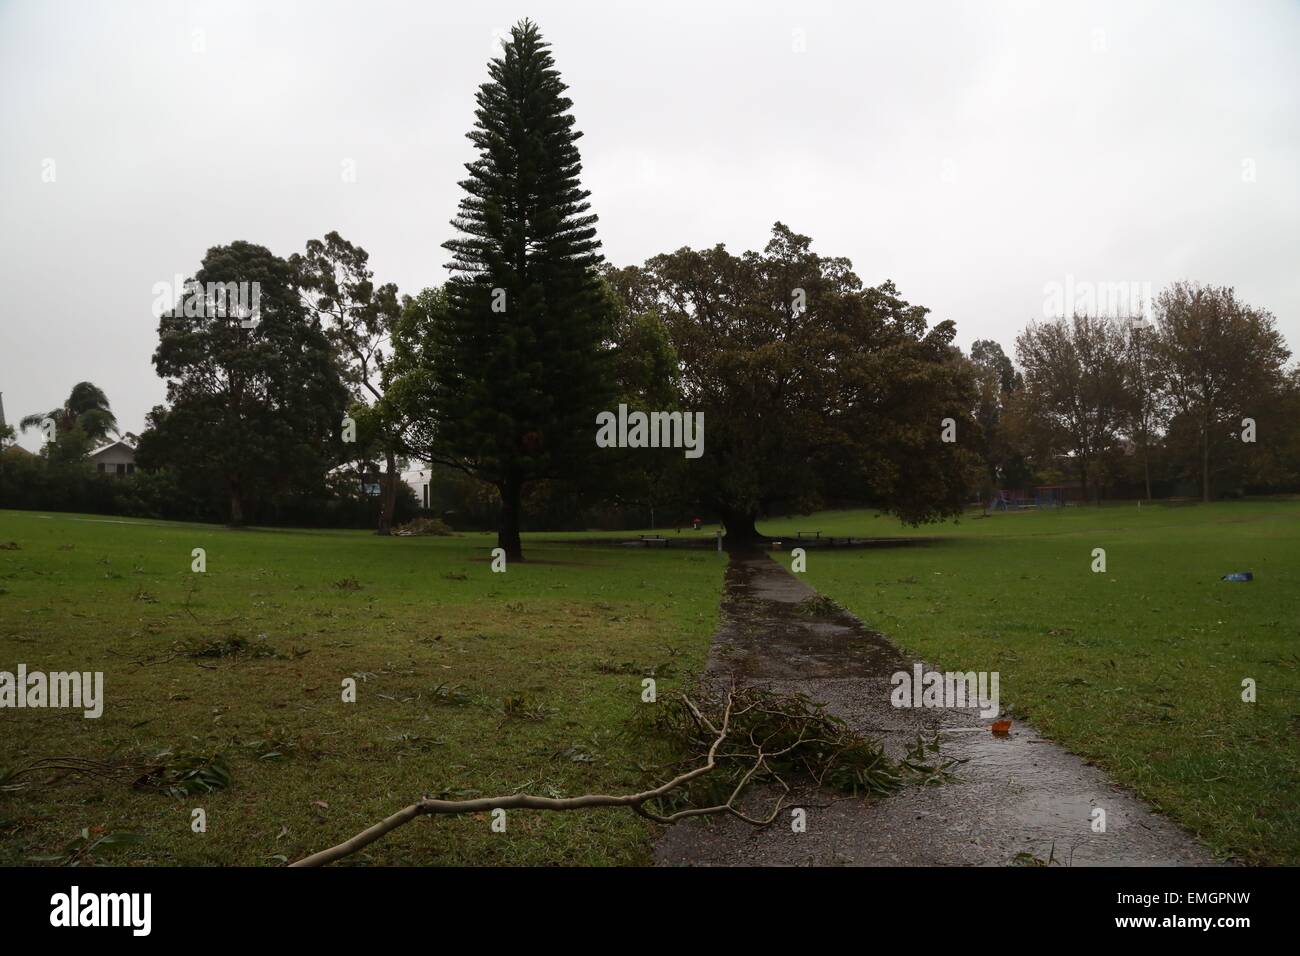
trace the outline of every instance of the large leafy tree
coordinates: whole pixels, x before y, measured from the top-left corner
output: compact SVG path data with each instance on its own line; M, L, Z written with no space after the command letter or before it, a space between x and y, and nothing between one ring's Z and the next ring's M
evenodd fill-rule
M336 349L355 401L361 405L353 416L368 440L355 443L354 449L364 460L376 452L385 459L385 475L381 488L377 533L390 534L400 480L400 457L404 420L385 397L392 380L390 340L400 313L396 284L375 285L367 251L342 238L336 231L308 242L305 253L292 255L290 262L296 272L304 305L325 323L327 335Z
M1259 410L1250 417L1257 417L1260 440L1254 445L1242 469L1242 484L1245 489L1261 491L1300 491L1300 364L1290 368L1285 374L1275 397L1271 400L1260 404Z
M401 309L391 337L392 352L389 361L390 380L384 399L393 416L403 421L402 450L424 461L437 461L436 454L441 450L436 430L438 425L430 413L437 396L436 361L448 323L448 301L445 287L426 288L415 296L403 295ZM462 480L472 481L463 468L459 470Z
M1108 317L1078 315L1042 323L1030 323L1016 339L1017 358L1024 371L1025 389L1024 398L1032 410L1031 422L1040 448L1048 454L1071 454L1085 499L1092 490L1100 496L1099 468L1102 460L1116 446L1130 400L1127 334L1123 323Z
M732 546L759 539L756 518L776 509L806 511L834 500L866 500L913 524L960 512L972 475L974 385L969 365L961 361L951 344L955 329L949 320L928 328L925 308L905 302L891 283L865 288L846 258L825 258L811 251L811 240L778 223L765 250L734 256L721 245L701 252L687 248L651 259L638 277L623 276L625 299L662 316L680 365L680 404L687 411L705 413L704 456L686 463L684 471L698 501L721 514ZM956 442L943 441L947 417L954 421Z
M1157 330L1143 318L1131 317L1123 322L1126 341L1124 362L1126 367L1126 400L1122 408L1122 427L1140 457L1145 498L1151 501L1151 451L1163 427L1167 405L1163 398L1165 384L1161 365L1157 359L1158 349Z
M664 321L652 304L638 299L639 270L634 267L623 269L605 268L604 274L615 315L609 346L617 395L614 404L626 404L630 410L645 412L681 412L680 364ZM679 448L610 448L603 450L589 475L592 495L638 516L638 520L649 519L651 528L660 527L660 517L681 523L692 509L686 470L689 465Z
M1239 438L1242 418L1263 416L1284 385L1284 366L1290 355L1271 313L1242 303L1231 288L1177 282L1159 295L1155 306L1159 330L1154 357L1170 409L1170 438L1174 446L1195 449L1187 457L1187 471L1199 475L1203 500L1210 501L1216 460Z
M1014 365L999 343L991 339L979 339L972 344L970 358L976 365L992 374L996 385L1001 393L1008 394L1018 391L1024 387L1023 375L1015 369Z
M579 180L581 165L570 100L547 45L532 22L517 23L477 94L476 124L468 136L479 151L461 185L466 193L453 224L459 235L443 245L452 255L445 310L439 313L431 388L420 431L428 440L419 457L460 468L497 488L501 503L498 543L512 559L521 559L520 510L524 486L538 480L579 476L595 451L595 414L607 406L613 392L607 343L611 322L611 302L600 285L596 221Z
M1021 488L1031 480L1032 474L1022 450L1014 439L1013 430L1005 420L1013 405L1016 397L1024 388L1023 376L1015 367L998 342L991 339L979 339L972 344L970 358L974 371L978 393L975 417L981 431L980 450L986 466L988 479L982 489L986 500L994 488Z
M152 359L158 374L166 379L169 408L154 408L138 452L145 467L170 467L184 484L219 496L230 524L243 525L248 502L320 487L325 474L338 453L339 427L348 397L338 364L318 318L307 313L299 296L293 267L261 246L241 241L209 249L195 278L201 291L229 283L257 283L260 290L259 316L253 322L206 296L204 307L160 317L159 344Z

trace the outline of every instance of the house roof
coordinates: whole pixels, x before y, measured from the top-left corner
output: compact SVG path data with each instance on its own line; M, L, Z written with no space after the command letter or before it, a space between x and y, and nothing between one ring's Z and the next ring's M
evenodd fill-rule
M133 454L136 450L135 446L124 440L117 440L101 446L88 454L87 458L94 458L116 447L120 446L128 450Z

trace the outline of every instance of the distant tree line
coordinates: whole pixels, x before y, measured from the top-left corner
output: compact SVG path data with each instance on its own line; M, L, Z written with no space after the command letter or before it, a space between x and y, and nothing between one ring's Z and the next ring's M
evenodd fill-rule
M968 358L977 376L985 497L994 489L1030 490L1037 485L1070 483L1080 499L1097 501L1107 497L1197 497L1205 501L1225 495L1300 491L1300 368L1287 366L1290 355L1270 313L1242 302L1233 289L1178 282L1159 293L1151 316L1077 316L1029 324L1014 342L1018 369L995 341L976 341Z
M225 520L228 514L210 488L181 480L190 473L146 462L127 474L94 471L88 453L120 437L130 446L144 445L143 437L119 432L106 394L91 382L77 383L60 409L25 416L20 423L21 430L51 428L52 439L35 456L13 444L17 431L9 425L0 430L0 507L34 510L76 512L199 521ZM299 488L292 494L260 494L253 501L245 519L256 523L340 527L366 527L375 524L375 501L358 483L352 472L326 474L311 488ZM400 521L418 515L417 503L408 488L396 504ZM158 434L145 430L150 442L159 440Z
M375 281L366 251L333 231L286 259L245 240L209 249L184 293L196 307L161 311L153 365L166 384L166 401L149 412L132 481L102 480L83 467L88 446L117 427L105 398L85 382L51 416L60 420L59 438L31 462L0 456L0 502L11 507L73 507L229 522L366 525L385 535L418 509L400 473L409 466L429 468L429 510L462 527L496 526L499 546L521 559L521 530L720 521L734 545L755 540L762 516L841 505L870 505L912 523L940 520L998 492L1070 483L1084 501L1118 494L1167 495L1195 487L1200 496L1294 489L1300 465L1300 380L1270 314L1240 302L1232 290L1178 283L1159 295L1153 322L1082 315L1029 325L1014 342L1014 361L996 341L980 340L964 356L952 321L929 322L927 308L906 301L891 281L868 287L846 260L812 252L812 240L777 222L763 251L682 248L622 269L604 261L582 174L572 107L547 45L530 21L522 21L489 66L469 136L477 150L446 248L451 279L412 296ZM622 406L635 411L704 414L704 455L688 459L679 447L597 447L596 416ZM258 288L256 316L223 307L221 289Z

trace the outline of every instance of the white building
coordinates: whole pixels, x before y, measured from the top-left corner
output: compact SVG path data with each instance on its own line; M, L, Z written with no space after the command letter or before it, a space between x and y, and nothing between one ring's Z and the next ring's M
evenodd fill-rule
M98 473L104 473L122 475L135 474L135 448L122 439L102 446L88 455L88 460Z
M402 472L401 478L414 492L417 500L422 508L427 510L430 506L430 492L431 472L428 468L420 470L411 470Z

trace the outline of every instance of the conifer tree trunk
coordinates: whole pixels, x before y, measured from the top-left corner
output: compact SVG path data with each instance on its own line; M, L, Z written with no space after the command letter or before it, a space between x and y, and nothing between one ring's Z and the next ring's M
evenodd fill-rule
M501 507L497 546L504 550L509 561L523 561L523 556L520 529L520 505L522 493L522 484L517 475L511 475L498 486L501 497Z

